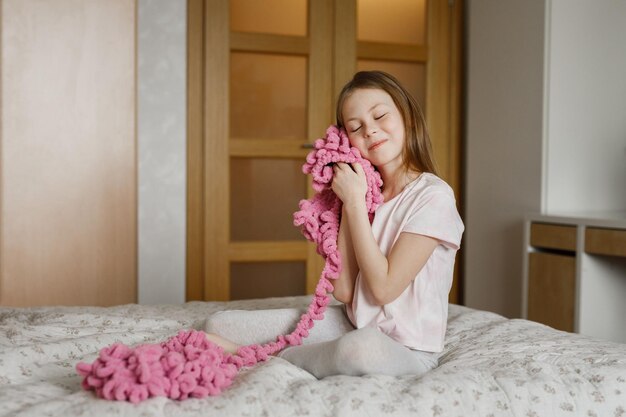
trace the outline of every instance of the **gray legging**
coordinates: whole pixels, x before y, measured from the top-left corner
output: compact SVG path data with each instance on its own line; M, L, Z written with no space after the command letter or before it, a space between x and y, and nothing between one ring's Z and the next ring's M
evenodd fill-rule
M438 365L438 354L410 349L400 344L378 330L374 328L369 327L352 331L334 340L305 345L290 347L280 352L278 356L305 370L319 378L335 375L343 375L358 376L372 374L380 374L392 376L411 375L421 376Z
M316 324L309 337L305 339L303 345L290 347L276 355L309 372L318 378L334 375L353 375L380 374L395 376L411 374L421 376L438 365L439 354L410 349L395 341L375 328L354 329L345 316L343 306L329 306L324 319ZM292 330L294 324L302 313L301 309L286 309L260 310L251 311L233 310L216 313L209 317L205 325L205 330L219 335L240 344L263 343L273 340L278 334L285 334Z

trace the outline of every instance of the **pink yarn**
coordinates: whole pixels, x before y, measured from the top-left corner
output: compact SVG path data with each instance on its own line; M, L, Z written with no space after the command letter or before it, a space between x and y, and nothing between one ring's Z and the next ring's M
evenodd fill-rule
M100 398L137 403L150 397L161 396L181 400L191 397L202 398L208 395L215 396L229 386L240 368L250 366L263 361L288 346L300 345L313 326L315 320L323 319L326 307L330 301L329 293L334 289L331 280L338 278L341 266L337 244L341 207L341 201L330 188L333 174L332 164L339 162L360 162L366 174L368 185L366 197L367 209L371 216L383 200L380 190L382 180L369 161L362 158L358 150L350 146L346 133L335 126L331 126L327 129L325 138L316 140L314 151L310 152L303 167L303 172L312 175L314 190L319 192L309 200L302 200L299 205L300 210L294 213L294 225L302 227L302 232L307 239L317 244L317 251L326 261L312 301L292 333L278 336L276 341L263 345L250 345L239 348L236 354L232 355L208 340L204 332L193 330L181 331L163 343L140 345L133 349L120 343L103 348L93 363L77 363L76 370L83 377L82 386L85 390L93 390Z

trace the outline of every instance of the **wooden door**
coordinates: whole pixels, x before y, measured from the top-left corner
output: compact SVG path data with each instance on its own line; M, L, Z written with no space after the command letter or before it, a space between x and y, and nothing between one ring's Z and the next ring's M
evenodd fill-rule
M52 2L29 0L1 0L0 5L0 77L0 305L21 306L50 305L112 305L136 302L137 236L135 108L136 84L136 0L102 1L56 0Z
M442 90L442 79L452 80L450 44L443 53L423 44L425 38L434 39L440 49L445 42L450 43L453 9L439 6L426 8L424 2L412 1L425 20L433 22L413 46L398 42L357 39L358 22L364 21L363 12L376 14L381 2L345 0L276 0L260 2L248 0L189 0L189 87L188 256L187 299L221 300L312 293L323 264L313 245L306 242L291 224L291 215L300 199L311 195L307 178L299 171L308 150L304 147L323 134L327 126L334 122L334 102L339 91L357 69L375 68L387 70L422 93L432 130L441 140L435 143L444 177L458 191L458 139L446 123L454 122L454 97L449 81ZM439 32L447 33L443 41ZM433 89L440 93L428 95Z

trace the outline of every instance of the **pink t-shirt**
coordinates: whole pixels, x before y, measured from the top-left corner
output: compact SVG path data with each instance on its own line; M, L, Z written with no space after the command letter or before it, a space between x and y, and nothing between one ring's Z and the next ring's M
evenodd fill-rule
M459 248L464 226L457 210L454 195L450 186L434 174L422 173L419 177L405 187L402 192L390 200L385 202L376 210L372 226L373 234L383 254L387 256L401 233L406 232L424 235L438 239L440 243L415 278L398 298L392 302L383 306L377 306L372 302L360 273L356 277L353 301L346 309L349 318L357 328L376 327L384 333L400 343L412 349L434 352L442 352L447 324L448 302L448 295L452 285L455 256Z

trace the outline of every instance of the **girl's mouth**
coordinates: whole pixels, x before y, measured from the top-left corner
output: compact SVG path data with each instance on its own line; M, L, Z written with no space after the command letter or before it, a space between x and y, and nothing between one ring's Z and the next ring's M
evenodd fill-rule
M372 145L368 147L368 151L371 151L379 147L387 141L385 138L384 140L378 141L373 144Z

